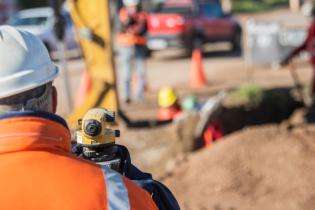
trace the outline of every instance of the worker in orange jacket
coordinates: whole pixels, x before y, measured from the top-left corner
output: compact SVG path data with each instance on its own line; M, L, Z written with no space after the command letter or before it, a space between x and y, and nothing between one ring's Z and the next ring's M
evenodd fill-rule
M313 73L311 89L311 95L314 101L315 97L315 10L313 10L312 13L312 21L309 27L307 37L303 43L298 47L291 52L281 63L282 65L286 65L290 62L293 57L297 56L301 52L307 50L310 56L310 65L311 63L313 69Z
M57 102L57 93L51 82L58 76L58 69L52 62L45 47L40 40L30 33L21 31L9 26L0 26L0 33L0 143L0 185L2 190L0 194L0 209L21 210L34 210L38 209L53 210L83 210L92 209L115 210L158 210L148 193L143 190L131 181L108 168L99 166L91 162L80 159L71 154L71 143L70 132L65 121L55 114Z
M144 96L145 82L145 55L146 47L145 49L146 42L145 35L147 31L147 24L146 17L145 13L141 9L140 0L123 0L124 5L120 10L119 14L120 24L120 32L118 36L118 42L120 47L120 51L122 62L123 79L124 85L123 89L124 93L123 95L125 103L129 103L131 100L131 93L130 87L132 75L132 64L134 59L136 65L138 86L137 89L137 100L143 100Z
M164 87L160 89L158 95L158 103L160 107L160 108L158 111L157 116L158 120L163 121L170 121L174 119L183 113L182 109L179 103L178 102L178 98L176 93L172 87Z

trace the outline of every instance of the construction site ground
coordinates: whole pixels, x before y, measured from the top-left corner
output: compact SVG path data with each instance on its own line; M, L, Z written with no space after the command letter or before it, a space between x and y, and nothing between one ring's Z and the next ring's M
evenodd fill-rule
M208 209L219 210L263 210L267 209L280 210L294 210L298 209L305 210L309 210L314 209L315 199L314 188L315 184L313 179L314 175L315 163L314 155L315 144L314 140L315 130L315 126L309 126L297 127L288 131L286 126L268 125L269 126L252 127L233 134L211 148L202 150L188 156L176 170L167 178L164 181L176 195L183 210L204 210Z
M192 133L198 119L193 115L181 122L156 128L131 129L126 127L121 120L119 126L123 134L118 143L124 144L130 149L133 162L142 169L152 173L168 185L178 199L183 210L238 210L253 209L262 210L267 209L280 210L313 209L315 204L315 195L313 190L315 186L313 179L315 166L314 154L315 150L315 126L305 123L303 119L304 109L298 109L291 116L279 123L250 126L246 126L226 136L220 141L209 148L193 152L193 138ZM245 63L244 56L229 51L229 45L225 44L208 45L204 60L204 69L207 80L207 86L201 89L193 90L189 87L190 58L183 56L176 50L170 50L156 53L147 61L147 74L148 88L144 102L134 102L128 105L121 103L121 107L132 120L154 119L158 108L156 101L158 89L164 86L173 86L179 94L180 99L189 94L194 93L200 98L205 99L214 95L223 90L230 90L248 82L253 82L260 86L271 90L292 88L294 83L287 68L274 69L269 66L252 66ZM70 60L68 65L73 98L80 93L76 92L85 67L82 59ZM311 67L305 62L298 62L298 74L303 84L308 88L312 71ZM66 116L65 90L63 92L63 79L61 75L55 83L59 91L59 102L58 114ZM118 85L121 89L121 73L117 62ZM266 16L282 14L288 11L276 11L269 14L259 14ZM239 16L243 23L252 16ZM238 120L232 116L228 120L233 122Z

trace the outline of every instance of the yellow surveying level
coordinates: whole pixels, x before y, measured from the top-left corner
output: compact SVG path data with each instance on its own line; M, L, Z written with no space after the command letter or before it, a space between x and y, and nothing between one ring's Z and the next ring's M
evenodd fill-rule
M95 108L90 110L85 114L83 118L78 121L79 129L77 132L76 139L77 143L87 147L97 147L116 143L115 142L115 138L120 136L120 131L111 129L110 127L115 121L115 113L102 108Z
M121 158L118 153L118 149L115 143L115 139L120 136L120 131L110 128L115 121L115 113L107 110L103 108L95 108L90 110L85 114L83 118L78 121L79 128L76 133L77 149L79 148L79 152L76 154L81 157L95 162L101 165L105 165L121 173Z

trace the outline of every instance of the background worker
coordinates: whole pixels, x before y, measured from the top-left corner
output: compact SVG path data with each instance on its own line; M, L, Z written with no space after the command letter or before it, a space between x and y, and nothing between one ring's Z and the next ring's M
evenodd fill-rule
M58 68L53 64L45 47L40 40L30 33L21 31L8 26L0 26L0 33L0 129L0 185L3 190L0 194L0 209L18 210L22 209L27 210L41 209L54 210L80 210L93 209L116 210L158 210L149 195L130 180L107 168L103 168L91 162L77 158L71 154L70 132L65 121L55 114L57 103L57 92L52 82L58 74Z
M176 93L173 88L169 87L165 87L160 90L158 96L158 101L160 108L158 111L158 120L163 121L172 121L177 117L185 112L188 113L196 113L202 109L203 104L199 102L195 95L190 95L185 97L181 106ZM219 122L213 121L209 121L203 131L202 137L203 139L203 146L208 147L212 145L214 141L217 141L223 137L223 131Z
M298 47L289 54L281 63L282 65L286 65L290 62L292 58L299 54L300 52L305 50L308 51L308 52L310 56L310 63L312 66L314 72L313 73L313 77L311 83L312 83L311 88L311 96L314 101L315 95L315 10L312 10L312 21L310 25L308 30L308 34L306 40Z
M160 108L157 115L158 119L158 120L165 121L172 120L177 116L181 114L182 114L182 109L179 103L178 102L178 98L173 88L169 87L165 87L161 89L160 90L158 94L158 103L160 107Z
M143 100L144 96L145 82L145 48L146 42L145 35L147 31L147 26L146 17L145 13L141 10L140 0L123 0L124 5L120 10L120 33L118 37L118 43L119 43L122 62L123 78L124 85L123 90L123 98L125 102L129 103L131 100L130 86L132 74L132 64L134 60L137 72L137 79L138 83L137 92L137 100Z

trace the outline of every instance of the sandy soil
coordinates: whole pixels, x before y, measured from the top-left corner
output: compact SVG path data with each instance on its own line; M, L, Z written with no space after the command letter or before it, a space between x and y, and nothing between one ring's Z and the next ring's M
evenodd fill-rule
M235 210L239 209L244 210L248 209L263 210L267 209L280 210L313 209L315 202L315 195L314 191L315 183L313 178L315 174L315 157L314 159L315 145L314 137L315 133L315 126L305 126L288 130L285 126L271 125L269 126L248 128L233 135L228 137L210 149L205 149L189 156L187 160L178 168L174 172L165 182L177 196L183 210L207 210L211 209L218 210Z

